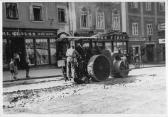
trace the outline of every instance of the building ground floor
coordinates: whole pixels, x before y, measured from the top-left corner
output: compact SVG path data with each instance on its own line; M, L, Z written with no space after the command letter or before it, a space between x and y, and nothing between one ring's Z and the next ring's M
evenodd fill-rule
M3 28L3 68L5 69L9 68L9 64L12 57L13 59L16 52L19 56L20 60L18 67L22 69L23 68L25 67L26 59L26 57L29 57L31 67L32 66L45 65L50 64L54 65L56 64L57 56L57 48L56 44L57 34L57 29L34 29L16 28Z
M133 41L129 42L129 56L131 56L131 59L132 61L135 56L138 56L140 61L144 63L149 63L156 62L154 63L165 61L165 44L161 44L156 41L146 42L148 41Z

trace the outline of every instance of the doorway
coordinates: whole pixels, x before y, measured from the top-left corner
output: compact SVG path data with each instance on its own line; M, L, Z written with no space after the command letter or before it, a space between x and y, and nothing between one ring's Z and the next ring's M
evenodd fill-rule
M19 37L15 38L11 38L11 48L10 48L12 55L12 57L14 57L14 53L18 53L20 57L20 61L18 67L19 69L23 69L25 66L25 42L23 38L17 38Z
M154 60L154 45L152 44L146 46L147 59L149 62L153 62Z

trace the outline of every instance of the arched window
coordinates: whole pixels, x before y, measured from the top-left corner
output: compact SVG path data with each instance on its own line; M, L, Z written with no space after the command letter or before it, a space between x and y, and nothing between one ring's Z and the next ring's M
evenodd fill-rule
M98 11L97 9L96 16L96 28L99 29L104 29L105 28L105 24L104 21L105 23L104 16L104 12L99 9Z
M112 12L112 29L115 30L120 30L120 15L119 11L115 10Z
M92 22L92 18L90 12L89 14L89 10L87 10L84 6L81 10L80 23L80 27L83 28L87 28L91 27L92 23L90 22Z

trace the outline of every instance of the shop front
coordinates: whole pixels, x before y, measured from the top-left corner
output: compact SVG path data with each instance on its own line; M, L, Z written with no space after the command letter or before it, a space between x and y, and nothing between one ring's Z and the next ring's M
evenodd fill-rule
M29 57L31 66L47 65L50 64L55 65L56 63L57 58L56 44L57 34L57 30L55 29L34 29L16 28L3 28L3 68L8 68L9 66L10 59L14 57L14 53L15 53L19 54L20 58L19 66L21 70L22 69L25 67L25 59L27 55Z
M144 62L146 58L145 51L145 45L144 44L147 39L148 38L142 37L130 37L129 40L129 55L131 60L130 61L131 63L135 61L134 60L135 56L138 56L140 61L143 62Z

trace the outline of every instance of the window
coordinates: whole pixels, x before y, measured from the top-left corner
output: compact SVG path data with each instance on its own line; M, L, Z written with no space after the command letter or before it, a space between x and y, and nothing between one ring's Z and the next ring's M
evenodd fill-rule
M104 29L105 25L104 27L104 13L102 12L97 12L96 23L96 28L100 29Z
M58 8L58 21L61 23L65 23L66 22L65 19L65 9L61 8Z
M153 33L153 29L152 24L147 24L147 35L152 35Z
M88 28L92 26L92 18L91 14L89 14L88 10L85 8L83 8L81 12L80 21L80 27L83 28Z
M19 17L18 13L17 4L15 3L6 3L6 17L9 19L18 19Z
M151 11L151 4L152 3L148 2L146 4L146 11Z
M83 11L81 15L81 27L88 27L88 15L86 11Z
M118 12L114 12L113 14L112 12L112 29L115 30L120 30L120 14Z
M46 20L48 16L47 15L47 7L43 6L43 4L39 3L31 3L34 5L30 5L30 20L33 21L39 21L37 22L41 21L40 22L45 20L45 18Z
M34 21L42 21L42 7L40 6L33 6L33 11Z
M132 2L130 3L131 7L132 8L138 8L138 3L136 2Z
M163 2L159 3L159 10L161 11L165 11L165 3L161 3Z
M132 23L132 35L138 35L138 23Z

